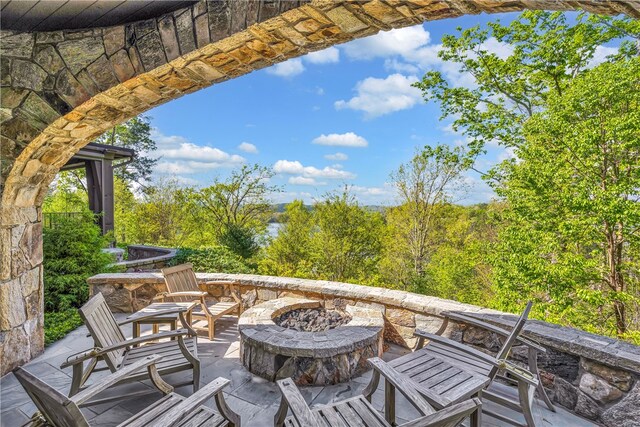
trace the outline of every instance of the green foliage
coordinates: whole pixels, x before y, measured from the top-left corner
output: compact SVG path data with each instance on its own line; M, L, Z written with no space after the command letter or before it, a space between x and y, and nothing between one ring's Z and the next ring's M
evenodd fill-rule
M313 217L315 227L312 233L310 244L314 275L316 278L339 281L355 281L362 284L374 284L377 280L377 267L382 247L381 236L383 232L383 220L382 215L376 212L371 212L361 207L346 190L340 194L330 194L325 199L314 206Z
M636 58L603 64L575 78L563 93L549 96L546 110L533 115L524 128L525 142L515 151L519 161L505 162L499 170L505 181L496 189L509 203L505 226L500 235L499 255L496 259L496 283L499 289L498 304L508 309L517 310L529 298L535 299L537 314L547 319L600 333L624 335L629 329L639 330L638 307L640 300L639 276L640 262L637 256L640 245L640 91L640 58ZM594 323L594 313L598 313L598 321Z
M311 236L314 225L312 219L312 213L306 208L302 200L296 200L285 206L285 213L281 216L282 226L277 236L266 248L264 257L260 261L260 272L271 275L295 277L311 277L310 257L311 253Z
M438 223L438 211L450 201L463 187L463 173L472 165L472 158L460 147L453 148L443 145L432 147L427 146L417 152L409 163L401 165L391 176L401 202L400 206L390 211L387 217L387 228L385 254L382 265L387 280L407 290L410 283L421 283L425 268L438 242L434 240Z
M83 322L76 309L69 309L59 312L44 312L44 327L45 345L49 345L56 341L61 339L70 332L83 325Z
M86 282L87 278L106 270L106 266L111 262L111 257L100 250L106 246L106 242L94 220L93 215L85 210L80 217L62 218L57 222L55 227L43 230L44 276L44 302L45 310L50 312L65 311L74 307L78 307L88 299L88 286Z
M114 179L114 237L118 246L134 239L134 231L138 227L138 223L135 210L138 204L133 193L125 181L116 176Z
M177 253L176 257L171 261L171 265L177 265L185 263L189 263L193 264L194 271L211 272L218 272L242 274L249 274L255 272L256 267L248 263L245 259L225 247L220 246L198 249L188 248L180 248Z
M125 166L114 169L114 174L120 179L129 182L139 182L150 179L152 171L158 160L147 156L146 154L156 149L156 143L151 137L151 131L150 118L146 116L141 115L116 126L99 137L95 142L110 145L133 149L135 150L135 157Z
M426 266L422 283L422 289L417 289L422 293L448 299L475 304L483 305L492 298L492 271L489 259L495 234L496 225L491 217L493 210L500 208L496 205L482 205L467 207L449 205L442 208L442 212L438 214L440 224L436 233L439 237L439 242L436 246Z
M268 221L273 211L267 199L268 195L275 191L279 191L277 187L268 185L268 181L273 175L271 169L257 165L250 166L244 165L238 170L234 170L226 181L215 180L213 185L190 193L190 211L194 213L199 224L213 224L211 230L217 241L244 258L249 258L257 254L259 249L258 238L265 233Z
M286 207L286 222L276 238L266 250L264 258L260 260L260 272L264 274L280 275L349 282L372 285L380 284L377 267L382 247L381 237L384 227L382 215L376 212L371 212L360 206L346 189L342 194L328 194L324 200L316 204L311 212L306 209L302 201L295 201Z
M522 130L523 123L536 112L545 108L547 97L552 94L562 94L573 79L588 69L599 46L609 42L623 40L619 55L630 56L637 54L637 46L632 38L640 36L640 22L629 18L613 18L584 14L578 16L575 25L569 25L567 16L561 12L528 11L505 27L498 22L489 23L487 28L475 27L464 30L458 29L460 35L445 35L442 41L443 49L437 54L441 58L459 65L461 72L473 76L477 85L471 88L451 86L439 71L430 71L415 86L421 89L426 101L436 101L440 106L443 119L452 119L452 129L468 136L471 154L481 153L486 144L491 142L513 147L521 145L524 141ZM512 51L501 57L487 48L492 37L498 41L508 44Z
M61 213L80 212L86 210L88 205L88 199L87 194L83 187L78 187L76 179L68 172L61 172L57 177L54 183L49 190L43 203L43 213Z

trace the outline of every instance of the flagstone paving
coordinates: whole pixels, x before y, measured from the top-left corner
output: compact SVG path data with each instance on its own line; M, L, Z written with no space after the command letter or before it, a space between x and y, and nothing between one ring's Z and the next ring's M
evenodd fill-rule
M280 395L275 384L254 375L247 371L239 361L239 338L236 318L226 317L216 323L216 337L213 342L200 335L198 339L198 350L202 365L202 376L201 383L205 384L220 376L230 379L231 383L225 390L225 397L230 407L242 416L242 427L265 427L273 425L273 419L280 400ZM24 368L35 374L53 387L67 393L71 381L71 369L60 370L59 365L70 355L92 347L92 341L87 336L86 328L82 327L47 348L44 354L27 364ZM14 376L10 373L0 379L0 427L17 427L23 425L35 411L35 407ZM161 394L152 392L147 395L133 399L124 399L83 409L92 426L113 426L127 419L159 398ZM300 387L306 401L314 405L330 403L361 393L371 376L369 372L347 383L328 386ZM554 414L538 402L534 410L538 426L588 427L597 425L578 417L560 408ZM138 391L152 391L147 383L139 382L113 388L100 395L106 397ZM397 402L398 421L410 420L418 416L417 412L400 396ZM383 358L389 360L404 354L409 350L390 345ZM384 396L382 384L371 400L377 409L382 410ZM166 379L171 383L180 383L191 375L187 372L170 375ZM490 427L500 427L507 425L485 416L482 424ZM192 392L191 385L176 388L177 393L188 395ZM99 373L92 376L90 381L95 381L107 373ZM117 315L119 320L127 315ZM213 402L209 400L208 405L213 407Z

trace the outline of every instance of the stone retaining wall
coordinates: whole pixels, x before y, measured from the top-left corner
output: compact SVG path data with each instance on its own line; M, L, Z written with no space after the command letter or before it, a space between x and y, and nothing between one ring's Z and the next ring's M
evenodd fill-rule
M544 322L532 320L528 322L524 335L540 342L548 351L538 359L543 382L553 401L580 415L608 426L634 425L640 417L640 347L618 340ZM352 305L381 309L385 316L385 340L412 348L416 344L412 334L416 328L434 332L441 324L443 311L461 311L498 325L509 326L516 320L516 316L501 312L439 298L395 290L334 282L254 275L237 275L210 273L196 273L201 289L209 292L213 298L229 298L220 287L204 285L205 280L230 280L240 284L245 305L249 307L258 303L282 297L306 298L319 300L328 308ZM89 279L91 293L102 292L113 311L129 312L146 306L155 294L166 290L160 273L133 273L129 274L100 274ZM501 345L497 337L480 330L452 322L444 335L486 350L495 350ZM513 356L515 360L526 361L526 348L514 347Z
M157 270L168 266L169 261L175 257L177 253L177 249L140 245L130 245L127 247L128 257L127 261L123 261L112 264L117 267L121 267L124 271L129 272L152 270Z

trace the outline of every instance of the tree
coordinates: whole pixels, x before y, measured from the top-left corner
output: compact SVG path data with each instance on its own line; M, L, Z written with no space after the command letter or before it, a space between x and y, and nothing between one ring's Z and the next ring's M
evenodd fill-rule
M134 182L140 183L150 179L152 171L158 160L148 156L148 154L156 149L156 143L151 137L151 131L150 118L146 116L141 115L114 127L100 136L95 142L103 144L114 145L120 147L129 148L135 150L135 157L125 166L114 169L114 174L119 178L129 183Z
M517 160L503 163L499 170L505 181L495 189L507 200L510 207L506 214L508 224L501 233L501 242L496 262L496 276L501 306L511 309L519 309L529 297L538 300L537 312L550 319L603 333L615 332L619 337L625 337L630 329L638 330L640 323L638 316L640 261L637 257L640 241L640 57L602 64L579 75L559 93L549 93L544 110L533 114L524 126L523 141L516 150Z
M310 263L311 253L311 238L314 227L312 214L304 204L302 200L296 200L286 206L283 218L283 224L276 237L265 250L265 258L260 262L261 273L268 274L295 277L310 277L311 271Z
M439 225L437 229L438 242L434 249L429 261L425 268L425 279L418 283L425 288L417 290L421 293L473 304L484 305L492 298L492 274L490 262L491 246L495 241L495 223L492 218L495 210L500 208L498 204L493 203L488 205L478 205L467 207L456 205L445 205L440 208L438 214Z
M472 87L452 87L439 71L430 71L415 86L421 89L425 100L439 102L442 114L441 119L452 119L452 129L465 135L469 139L470 154L475 155L482 152L487 143L496 143L509 147L519 147L524 141L522 127L525 121L534 114L544 109L549 96L562 96L573 79L586 71L592 66L598 47L614 40L622 40L619 56L628 57L638 54L638 46L635 42L640 39L640 21L627 18L620 19L584 14L578 16L574 25L569 25L567 15L558 12L526 11L506 27L497 22L489 23L487 28L474 27L460 32L459 36L447 35L442 38L442 50L437 54L442 59L459 65L461 72L471 74L476 84ZM500 56L487 47L494 41L504 44L505 55Z
M164 246L178 247L186 244L188 240L195 238L194 226L190 220L192 213L188 205L188 199L191 189L182 187L175 179L164 179L156 182L146 188L141 201L136 203L133 215L134 220L130 222L127 232L131 242ZM198 234L200 245L209 243L203 238L202 234ZM201 225L197 228L204 231Z
M395 270L392 280L400 281L405 289L411 281L422 275L433 251L433 244L430 239L434 236L437 209L450 201L454 194L462 185L463 172L469 168L472 162L468 155L459 147L452 149L444 145L439 145L434 148L428 146L417 152L411 161L403 165L391 176L401 205L390 211L387 218L389 227L389 237L393 243L386 245L386 261L387 271Z
M265 232L272 208L267 199L268 195L279 188L268 185L268 180L273 176L273 172L268 168L257 165L250 166L244 165L238 170L234 170L226 181L215 180L213 185L191 193L192 200L198 208L202 208L203 220L202 224L209 224L216 236L219 242L245 258L254 255L259 248L257 241L258 236Z
M112 262L111 256L100 251L106 246L106 239L101 235L99 227L95 224L92 213L86 208L77 216L71 217L62 217L51 227L44 230L43 235L43 260L44 302L45 310L51 312L60 312L79 307L87 300L89 293L88 286L86 281L88 277L105 271L108 263Z
M125 181L118 177L114 177L114 236L116 241L120 243L130 242L133 236L132 230L136 228L136 223L139 219L135 215L138 203L133 193Z
M315 228L311 240L313 271L314 276L321 279L341 281L351 280L363 284L374 284L377 279L377 264L379 260L381 251L381 238L383 231L383 219L379 212L372 212L360 207L346 188L341 194L330 194L322 201L314 205L313 217Z

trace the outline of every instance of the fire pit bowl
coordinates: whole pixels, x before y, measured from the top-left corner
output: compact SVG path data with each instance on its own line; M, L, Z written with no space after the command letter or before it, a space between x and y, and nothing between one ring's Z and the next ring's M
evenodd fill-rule
M251 372L271 381L291 377L299 385L327 385L345 382L367 370L366 359L382 355L384 319L380 311L361 307L347 306L345 312L337 312L323 309L319 301L286 297L269 301L255 306L247 310L241 315L238 325L240 336L240 357L244 366ZM290 327L279 326L275 320L283 324Z

